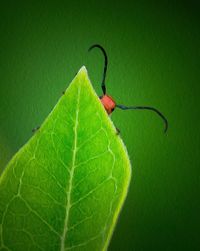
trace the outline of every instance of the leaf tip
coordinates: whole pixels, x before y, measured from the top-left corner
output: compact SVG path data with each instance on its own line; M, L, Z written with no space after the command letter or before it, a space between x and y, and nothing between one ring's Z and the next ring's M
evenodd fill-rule
M78 75L80 74L83 75L81 74L85 75L86 74L87 75L88 74L87 71L86 67L83 65L78 72L77 76Z

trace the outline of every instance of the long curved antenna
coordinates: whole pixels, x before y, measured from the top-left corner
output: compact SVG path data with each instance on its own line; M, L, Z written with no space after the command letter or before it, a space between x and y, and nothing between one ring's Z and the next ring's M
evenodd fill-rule
M103 53L105 61L104 66L103 76L102 83L101 85L104 96L106 94L106 90L105 81L107 69L108 61L106 52L103 47L98 44L95 44L91 46L88 50L89 51L93 49L94 48L99 48Z
M161 117L165 124L165 128L164 131L166 134L166 132L168 128L168 122L164 115L158 110L157 109L153 107L143 106L132 106L128 107L123 105L117 105L115 106L123 110L134 109L141 109L154 111L155 113Z

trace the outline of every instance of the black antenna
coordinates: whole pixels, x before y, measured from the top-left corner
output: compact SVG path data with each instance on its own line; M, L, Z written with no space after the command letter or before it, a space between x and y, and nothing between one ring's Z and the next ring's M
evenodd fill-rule
M157 109L153 107L143 106L132 106L128 107L123 105L117 105L115 106L123 110L134 109L139 109L150 110L154 112L161 117L165 124L165 128L164 131L166 134L166 132L168 128L168 122L164 115L158 110Z
M103 76L102 83L101 85L104 96L106 94L106 90L105 81L107 69L108 62L107 55L103 47L98 44L95 44L91 46L88 50L89 51L93 49L94 48L99 48L103 53L105 60L104 67Z

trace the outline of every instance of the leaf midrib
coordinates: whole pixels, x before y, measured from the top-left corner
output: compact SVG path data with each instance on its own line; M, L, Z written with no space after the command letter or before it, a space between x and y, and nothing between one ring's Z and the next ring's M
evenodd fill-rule
M78 123L79 111L80 93L80 86L78 89L77 101L76 110L75 122L74 129L74 141L73 148L72 161L72 165L70 173L69 182L69 187L67 193L67 201L66 208L64 225L63 232L61 236L61 246L60 251L65 251L65 243L68 227L69 216L71 205L71 193L73 185L73 180L74 172L76 167L75 164L77 148L77 139ZM66 189L67 191L67 188Z

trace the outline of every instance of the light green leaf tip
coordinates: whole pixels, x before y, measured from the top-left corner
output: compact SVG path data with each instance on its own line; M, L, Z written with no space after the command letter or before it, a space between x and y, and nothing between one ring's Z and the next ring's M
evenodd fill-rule
M68 250L77 251L103 251L107 248L123 203L127 193L131 175L131 168L126 149L115 128L103 107L90 82L85 67L82 67L66 91L40 128L33 136L17 153L9 163L0 178L0 251L64 251Z

